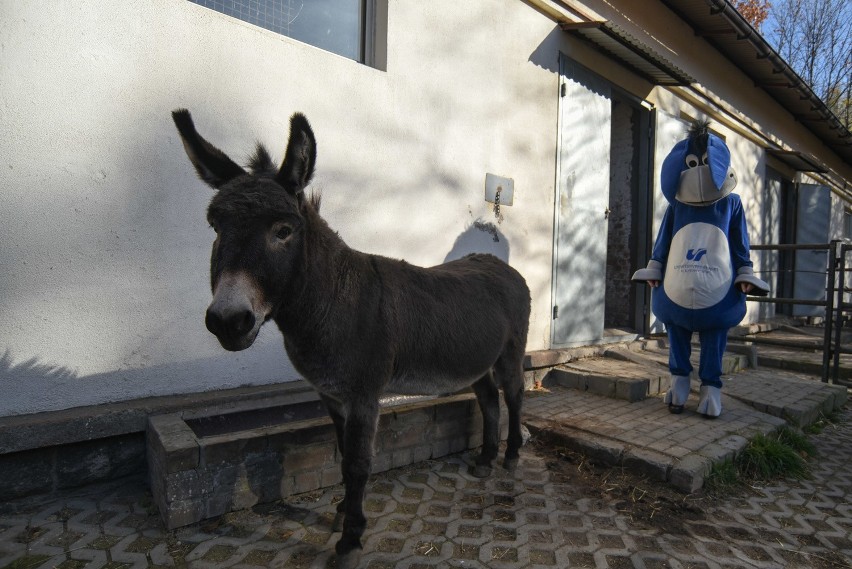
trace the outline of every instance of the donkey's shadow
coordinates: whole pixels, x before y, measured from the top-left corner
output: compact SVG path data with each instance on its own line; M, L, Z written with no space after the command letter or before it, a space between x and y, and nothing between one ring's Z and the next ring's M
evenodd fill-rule
M508 240L494 223L483 221L481 217L471 223L456 239L452 247L445 257L444 262L459 259L471 253L490 253L508 264L510 253L510 246Z

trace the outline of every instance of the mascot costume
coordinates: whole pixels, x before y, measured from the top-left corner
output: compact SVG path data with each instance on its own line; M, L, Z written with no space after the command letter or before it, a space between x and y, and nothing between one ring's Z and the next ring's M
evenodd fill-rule
M740 197L732 192L738 180L731 166L730 152L723 140L709 131L707 122L691 127L687 139L677 143L663 162L660 179L663 194L669 203L647 267L639 270L632 277L632 281L647 282L652 288L652 305L655 316L666 325L670 347L669 364L673 383L664 400L672 413L681 413L689 396L691 367L690 358L692 333L698 331L700 343L699 377L700 381L698 412L709 418L719 417L721 410L721 369L728 329L738 324L746 314L745 294L766 295L769 290L768 284L755 277L749 255L749 242L745 217Z

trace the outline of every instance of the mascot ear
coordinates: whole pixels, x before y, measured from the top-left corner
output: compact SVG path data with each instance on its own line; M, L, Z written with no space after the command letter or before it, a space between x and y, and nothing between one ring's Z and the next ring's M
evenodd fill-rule
M708 153L707 163L710 169L713 182L717 189L721 189L726 180L731 159L730 151L724 141L717 136L711 133L708 137L708 142L707 155Z
M673 203L679 187L681 172L687 168L685 162L688 151L689 139L677 143L665 159L661 168L661 173L660 177L661 189L668 202Z

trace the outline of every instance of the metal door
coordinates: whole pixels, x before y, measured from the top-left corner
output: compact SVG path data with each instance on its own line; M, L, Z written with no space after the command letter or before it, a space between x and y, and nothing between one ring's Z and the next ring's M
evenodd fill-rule
M595 342L603 338L605 291L607 228L610 174L611 87L607 82L568 58L561 59L561 85L557 193L555 215L552 344L556 346L577 345Z
M814 184L800 184L798 188L796 232L796 244L829 244L829 231L831 207L831 195L828 187ZM824 250L802 250L795 253L794 293L795 298L813 300L826 300L828 252ZM794 305L793 316L819 316L825 314L825 307Z

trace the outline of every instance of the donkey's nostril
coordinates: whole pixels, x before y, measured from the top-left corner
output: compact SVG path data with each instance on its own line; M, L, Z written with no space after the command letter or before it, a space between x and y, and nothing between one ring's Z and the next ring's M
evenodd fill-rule
M247 309L223 310L218 310L211 306L207 311L205 321L208 330L220 338L227 337L236 339L246 335L253 329L256 321L255 317L252 311Z
M224 328L222 319L218 312L208 309L206 313L205 324L208 330L215 335L219 337Z
M255 324L255 319L254 314L250 311L246 310L235 314L230 319L229 325L231 323L233 331L237 334L241 336L246 334L252 330Z

